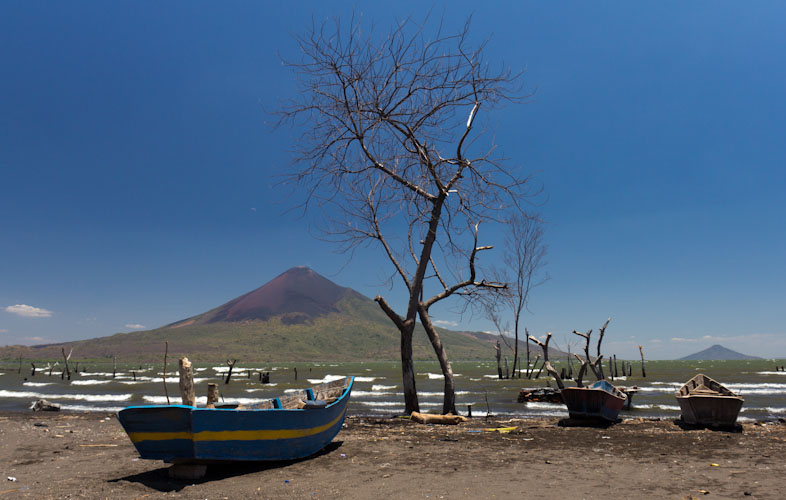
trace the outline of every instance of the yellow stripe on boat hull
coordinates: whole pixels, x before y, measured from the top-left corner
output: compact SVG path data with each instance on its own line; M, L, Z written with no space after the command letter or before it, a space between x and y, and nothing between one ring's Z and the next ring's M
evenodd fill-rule
M245 441L288 439L307 437L318 434L332 427L344 417L345 409L337 418L326 424L318 427L299 429L240 430L228 431L202 431L197 433L185 432L138 432L128 433L132 442L174 440L186 439L196 441L228 441L232 440Z

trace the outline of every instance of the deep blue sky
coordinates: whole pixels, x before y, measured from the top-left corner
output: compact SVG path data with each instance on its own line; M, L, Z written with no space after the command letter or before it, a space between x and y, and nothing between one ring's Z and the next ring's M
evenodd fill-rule
M0 35L0 344L33 343L88 338L144 327L153 328L199 313L259 286L292 266L307 265L338 283L371 296L383 292L401 306L400 294L380 286L389 268L378 264L381 254L364 251L345 267L346 257L310 235L306 221L284 213L288 202L275 187L276 176L290 167L289 145L297 130L273 130L265 111L293 92L293 77L279 57L296 55L292 36L329 16L359 14L385 30L398 17L422 15L422 2L353 4L314 2L289 5L257 2L18 2L3 2ZM472 12L474 37L491 37L486 59L527 70L524 83L536 95L526 105L510 106L490 117L498 144L513 162L537 173L548 197L544 206L550 281L535 291L524 323L538 335L550 330L561 344L571 330L597 328L611 315L607 351L634 357L640 342L650 358L674 358L719 343L754 355L786 357L786 196L786 29L786 6L777 2L659 2L645 5L626 2L515 2L479 7L476 2L451 2L447 8L437 3L433 14L457 29ZM491 329L482 318L459 317L444 309L434 311L439 320L464 328Z

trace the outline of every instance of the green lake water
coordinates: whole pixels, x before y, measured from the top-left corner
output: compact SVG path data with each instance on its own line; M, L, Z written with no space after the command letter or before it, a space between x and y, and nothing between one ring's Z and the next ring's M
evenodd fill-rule
M354 374L356 381L348 410L350 414L393 415L403 413L400 364L396 362L370 362L366 363L293 363L236 365L229 385L222 382L227 365L196 365L195 381L200 402L204 403L208 382L218 382L224 401L247 403L277 396L287 391L306 387L334 377ZM752 360L748 361L650 361L645 365L647 378L641 377L641 362L634 362L632 376L615 379L614 385L637 386L639 391L633 399L633 408L623 411L622 417L648 417L677 418L680 410L673 394L683 383L698 373L704 373L722 383L745 399L740 421L786 418L786 373L777 371L775 367L786 364L784 360ZM62 380L56 371L52 375L39 371L32 377L29 363L20 373L12 363L5 363L0 370L0 411L26 411L34 401L41 398L60 404L67 411L116 411L127 406L166 403L161 365L120 365L114 378L111 364L80 364L79 372L70 382ZM487 414L518 416L568 416L562 404L516 402L520 389L546 386L547 381L554 384L544 373L538 380L497 378L495 362L453 362L459 411L464 414L470 404L475 417ZM415 362L416 382L422 411L441 410L443 381L437 362ZM172 403L179 403L178 374L169 366L167 389ZM270 372L270 384L261 384L257 371Z

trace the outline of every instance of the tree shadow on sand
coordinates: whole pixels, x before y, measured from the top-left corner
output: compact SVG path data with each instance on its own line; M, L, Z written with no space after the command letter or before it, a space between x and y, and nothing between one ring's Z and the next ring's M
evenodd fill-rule
M194 462L208 465L205 476L199 479L177 479L169 477L170 464L156 469L136 474L108 480L111 483L124 481L138 483L161 492L178 492L187 486L217 481L239 476L277 469L332 453L338 449L343 443L342 441L334 441L318 452L302 459L281 461L252 461L246 462L206 461Z

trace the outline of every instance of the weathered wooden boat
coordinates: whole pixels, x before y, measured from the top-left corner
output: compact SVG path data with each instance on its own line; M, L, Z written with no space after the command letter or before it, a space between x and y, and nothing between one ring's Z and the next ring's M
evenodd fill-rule
M681 410L681 417L684 422L693 425L701 425L721 427L729 427L734 426L743 403L743 398L737 395L713 379L703 374L698 374L683 385L675 395Z
M214 408L200 408L182 405L156 405L127 407L117 414L120 422L142 458L179 463L198 463L208 461L272 461L304 458L323 449L341 429L350 397L354 377L347 377L249 406L225 405Z
M561 393L563 401L567 407L571 418L580 419L602 419L610 421L616 421L619 413L627 399L626 395L611 384L605 380L600 380L588 387L567 387L562 389Z

